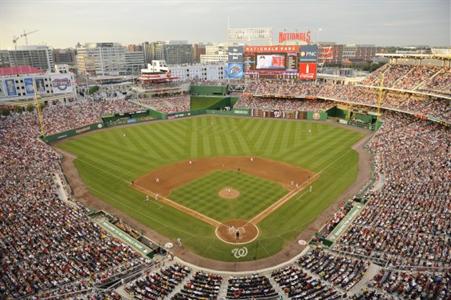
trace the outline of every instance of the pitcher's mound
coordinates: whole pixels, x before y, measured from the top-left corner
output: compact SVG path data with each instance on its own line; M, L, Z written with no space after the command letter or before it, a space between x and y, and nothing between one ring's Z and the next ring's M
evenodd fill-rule
M221 198L228 199L235 199L239 197L240 196L240 192L238 190L228 187L223 187L218 193L218 194Z
M224 242L231 244L236 244L236 245L249 243L254 241L259 235L259 230L257 226L244 220L229 220L220 225L216 228L215 233L218 238Z

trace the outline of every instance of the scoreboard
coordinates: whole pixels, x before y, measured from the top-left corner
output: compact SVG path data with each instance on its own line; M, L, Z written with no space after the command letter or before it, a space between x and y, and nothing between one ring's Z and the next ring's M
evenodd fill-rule
M316 80L316 61L317 45L306 45L302 46L296 45L276 45L274 46L244 46L243 65L244 75L250 77L296 78L302 80Z

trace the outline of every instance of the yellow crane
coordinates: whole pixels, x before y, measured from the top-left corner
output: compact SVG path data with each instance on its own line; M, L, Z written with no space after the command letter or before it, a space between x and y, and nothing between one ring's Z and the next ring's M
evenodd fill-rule
M43 120L43 115L41 107L40 96L38 93L36 83L37 82L33 81L34 97L34 104L38 118L38 122L40 134L42 136L46 135L45 134L45 128Z

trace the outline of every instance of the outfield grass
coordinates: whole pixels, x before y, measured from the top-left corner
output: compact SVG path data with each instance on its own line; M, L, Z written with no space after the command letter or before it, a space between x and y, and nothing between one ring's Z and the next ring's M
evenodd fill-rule
M220 242L215 236L213 227L171 208L152 201L146 202L144 195L129 186L130 181L160 166L182 160L193 158L230 155L249 156L260 156L282 161L308 169L321 175L313 185L313 191L299 194L259 224L261 234L257 241L247 245L249 255L239 260L249 260L270 256L281 250L285 243L293 239L341 194L356 179L358 156L351 146L363 137L362 133L346 128L332 126L324 122L317 122L208 116L171 121L153 122L132 126L115 128L103 130L64 141L56 146L76 155L75 165L91 193L149 227L173 239L180 237L185 247L200 255L215 259L227 261L236 261L230 250L236 247Z
M200 178L184 185L172 191L169 198L210 217L219 221L225 221L233 219L243 219L248 220L286 194L288 192L281 185L267 180L239 172L235 171L216 171L211 174ZM232 187L240 192L240 196L235 199L223 199L217 193L224 187Z

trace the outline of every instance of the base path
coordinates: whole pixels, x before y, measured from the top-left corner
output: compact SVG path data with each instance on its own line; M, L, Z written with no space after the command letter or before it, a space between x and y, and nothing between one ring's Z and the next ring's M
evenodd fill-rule
M182 205L170 199L147 190L146 190L139 186L134 186L136 189L154 198L155 200L172 207L184 213L192 216L202 221L215 227L219 227L222 223L201 213L197 212L197 211Z
M267 159L259 157L225 156L227 157L215 157L184 161L178 162L161 167L150 172L140 177L133 181L134 187L139 186L145 190L153 192L163 196L169 196L171 190L179 187L189 182L204 176L214 171L221 170L238 170L251 175L279 183L288 190L292 190L296 188L296 184L300 185L314 175L311 171L282 162Z
M299 185L293 190L292 190L284 196L272 204L268 207L252 218L249 222L255 225L262 221L265 218L275 211L299 193L308 186L312 184L319 176L319 174L316 174L312 176L306 181L300 185Z

